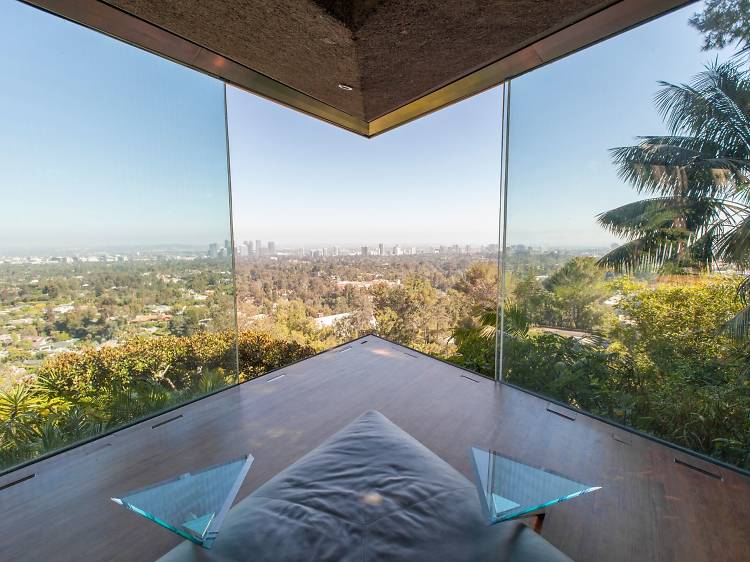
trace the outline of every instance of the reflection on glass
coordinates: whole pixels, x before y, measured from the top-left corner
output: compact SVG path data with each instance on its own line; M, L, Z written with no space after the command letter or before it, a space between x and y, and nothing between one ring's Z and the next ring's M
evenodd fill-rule
M234 227L238 244L236 255L241 359L243 338L263 338L284 349L282 361L292 362L297 354L318 351L372 333L492 376L494 365L494 321L497 298L497 245L500 159L500 89L495 89L373 139L364 139L232 88L228 90L229 129L231 138ZM243 371L242 376L255 376L259 371Z
M493 452L478 448L472 447L471 452L480 499L491 523L497 523L517 518L600 489L600 487L585 485L556 474L548 470L535 468Z
M750 399L746 389L748 314L743 298L750 249L743 233L750 217L746 195L750 165L747 106L750 62L746 50L748 37L734 36L736 30L709 29L726 20L708 14L730 6L720 3L695 4L512 81L510 109L507 246L504 258L506 279L502 373L505 380L733 464L750 469ZM727 48L705 52L716 45L717 33L725 33Z
M4 86L0 92L0 184L3 218L0 222L0 470L7 468L213 391L237 380L223 83L17 2L4 2L0 8L0 58Z
M192 473L183 474L175 478L138 490L128 492L119 498L111 498L115 502L148 519L207 549L211 548L219 532L224 519L254 459L251 454L250 455Z

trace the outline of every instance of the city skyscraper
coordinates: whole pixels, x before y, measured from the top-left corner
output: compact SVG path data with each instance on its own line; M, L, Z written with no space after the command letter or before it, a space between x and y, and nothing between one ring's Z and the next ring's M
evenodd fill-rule
M361 250L361 254L363 257L367 257L369 254L369 248L366 246L362 246Z
M269 255L275 255L276 253L276 249L275 242L270 240L267 244L268 252Z
M384 244L382 243L380 243L378 247L379 249L379 254L377 254L381 256L385 255L384 248Z
M257 258L261 257L262 251L262 242L260 239L256 239L255 242L255 257Z
M208 257L213 258L217 257L218 253L218 243L211 243L209 244L208 253Z

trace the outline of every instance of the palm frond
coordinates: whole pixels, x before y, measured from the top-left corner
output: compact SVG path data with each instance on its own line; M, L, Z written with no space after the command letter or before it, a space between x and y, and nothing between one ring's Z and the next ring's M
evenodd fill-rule
M743 280L738 286L736 290L737 295L743 304L747 304L750 299L748 298L750 295L750 276L746 276Z
M634 186L638 192L656 193L667 196L690 196L715 197L723 192L735 191L748 184L749 160L726 153L723 146L708 140L677 136L649 136L638 138L639 144L633 146L612 148L610 152L620 178Z
M630 273L638 271L656 271L667 263L674 260L678 255L681 249L678 243L655 236L646 235L629 241L622 245L615 248L600 258L597 262L601 267L610 268L620 272Z
M222 369L205 371L194 385L195 388L191 389L195 396L202 396L208 394L226 386L228 383L227 378Z
M505 335L513 337L519 337L527 334L530 324L525 310L510 299L506 299L503 309L503 328ZM488 308L483 310L477 315L476 320L480 326L480 334L486 341L492 341L495 339L497 332L500 328L497 320L497 311L493 308Z
M675 223L682 219L688 211L691 203L682 198L668 197L660 197L638 201L624 205L597 215L596 219L599 224L612 233L619 236L636 237L659 231L665 236L671 230L673 235L679 235ZM683 234L690 234L682 228Z
M747 75L737 64L730 61L726 63L709 65L703 73L699 74L691 85L660 82L662 89L654 96L657 107L673 134L684 132L699 138L710 139L725 147L750 147L750 116L748 112L750 96L748 96Z
M750 214L746 214L735 224L734 224L718 237L716 248L716 253L719 258L731 263L740 264L747 264L750 259Z
M7 420L12 420L22 418L34 414L42 404L41 398L35 393L31 385L23 384L14 385L10 390L0 390L0 419Z
M750 307L746 306L731 319L724 324L723 331L736 339L745 339L750 332Z
M530 326L528 316L524 308L520 306L516 303L508 299L505 303L503 312L504 320L504 329L505 333L515 337L520 337L527 334Z

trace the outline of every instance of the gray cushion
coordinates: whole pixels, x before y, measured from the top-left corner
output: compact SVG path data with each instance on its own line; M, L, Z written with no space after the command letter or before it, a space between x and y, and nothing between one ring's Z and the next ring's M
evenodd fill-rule
M295 561L410 561L492 561L571 561L540 536L518 521L489 526L482 513L474 484L378 412L367 412L241 501L229 512L212 550L206 550L186 541L161 558L161 562L230 561L264 562Z

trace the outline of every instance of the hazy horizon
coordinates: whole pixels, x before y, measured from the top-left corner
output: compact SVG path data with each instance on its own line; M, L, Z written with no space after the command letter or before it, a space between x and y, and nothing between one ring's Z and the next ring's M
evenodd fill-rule
M217 243L221 248L223 241L217 240L199 244L186 244L116 245L64 246L41 245L37 246L10 248L0 248L0 256L12 257L37 256L45 256L52 257L58 255L62 256L75 254L98 253L119 253L123 254L138 252L152 253L173 251L194 252L206 252L210 243ZM376 251L380 242L349 242L329 243L299 242L281 243L274 239L262 240L262 249L266 250L268 241L275 242L277 252L302 249L309 250L337 247L341 249L358 250L365 246ZM524 246L534 249L540 249L545 251L556 250L599 250L608 249L608 245L584 244L562 245L539 245L518 243L513 246ZM447 241L440 243L422 243L406 241L392 244L383 243L386 250L391 251L395 245L403 249L415 248L421 249L458 246L463 250L466 245L457 242ZM486 248L492 245L497 245L497 242L475 243L467 243L472 249L477 251L481 248ZM235 247L242 245L244 241L235 240Z

